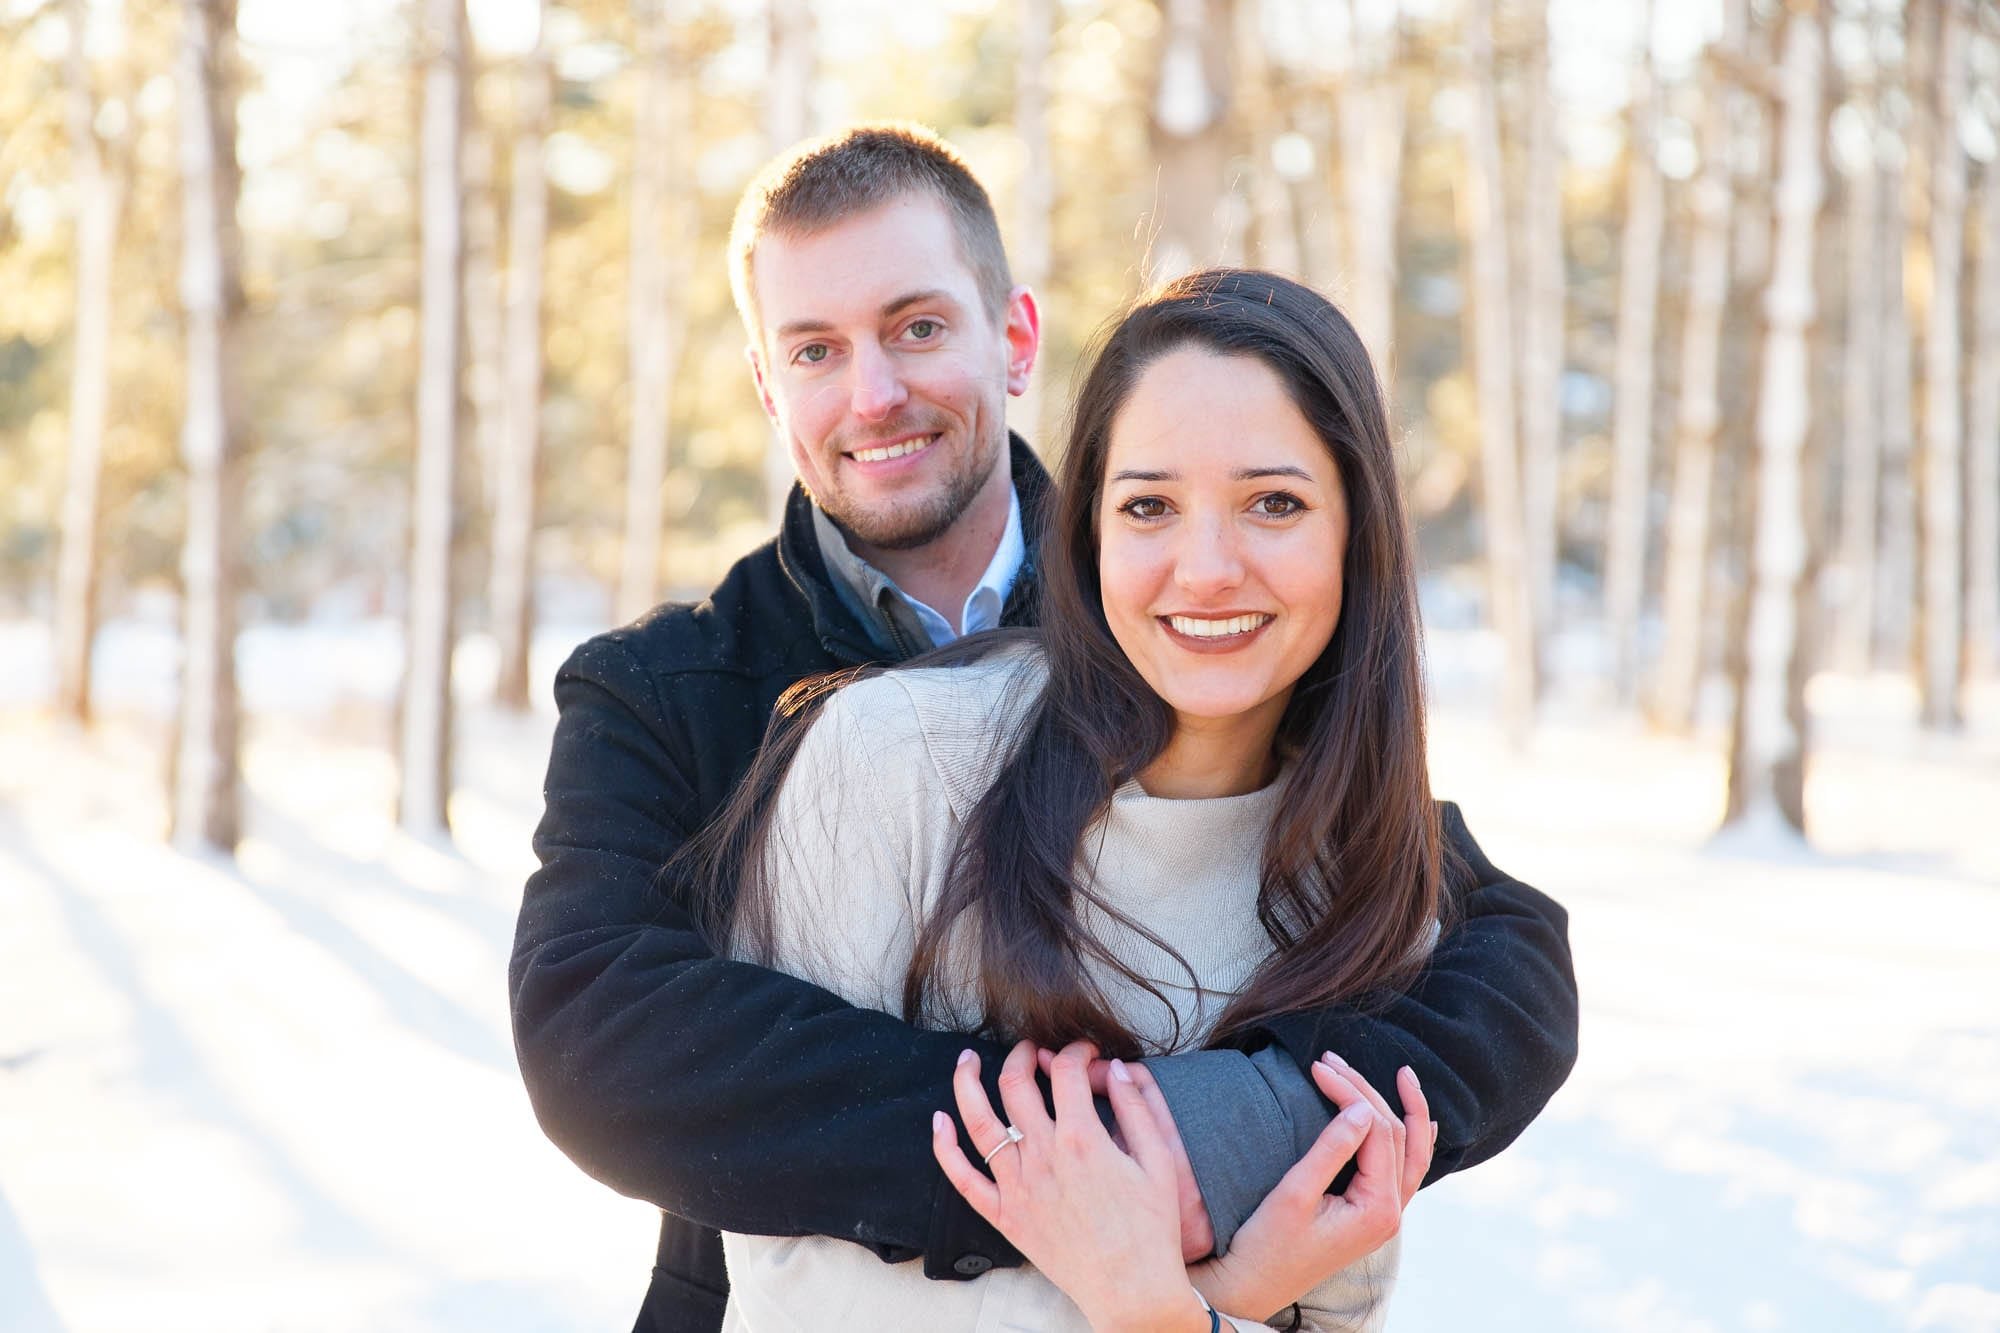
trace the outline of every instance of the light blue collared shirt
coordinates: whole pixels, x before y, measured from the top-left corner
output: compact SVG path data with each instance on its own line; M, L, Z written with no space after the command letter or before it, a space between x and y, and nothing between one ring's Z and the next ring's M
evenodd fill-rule
M920 634L925 641L908 645L915 652L948 644L960 636L998 627L1009 595L1026 560L1026 547L1018 491L1010 487L1010 507L1006 527L990 563L960 609L960 631L939 611L905 593L893 580L854 553L841 532L816 504L812 511L821 553L841 599L863 622L880 647L893 652L899 650L898 637L908 639Z

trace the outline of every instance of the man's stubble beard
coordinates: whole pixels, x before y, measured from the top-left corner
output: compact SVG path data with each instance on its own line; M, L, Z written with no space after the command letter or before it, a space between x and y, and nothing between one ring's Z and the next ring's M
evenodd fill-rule
M940 538L961 518L991 478L998 455L1004 452L1005 427L992 433L968 466L951 473L943 490L930 496L892 505L888 512L870 511L840 495L811 495L816 503L849 539L883 551L906 551L920 548Z

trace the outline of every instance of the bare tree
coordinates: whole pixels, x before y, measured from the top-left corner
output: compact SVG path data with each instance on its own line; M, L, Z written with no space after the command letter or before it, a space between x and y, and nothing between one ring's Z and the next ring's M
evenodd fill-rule
M1015 224L1009 249L1015 280L1031 288L1039 296L1045 296L1052 271L1052 233L1054 202L1054 167L1048 115L1049 95L1048 61L1056 23L1056 0L1019 0L1020 52L1017 68L1015 126L1021 146L1023 167L1017 190ZM1044 409L1044 373L1037 371L1014 409L1015 418L1029 440L1041 441L1050 432Z
M534 549L541 448L541 406L544 374L542 312L548 206L544 156L551 112L552 78L540 1L536 5L537 41L520 65L518 111L512 154L503 393L504 446L495 474L492 522L491 622L499 657L495 701L516 711L528 708L529 665L534 623Z
M461 376L463 359L462 268L464 258L463 151L467 69L464 0L424 0L421 12L423 75L421 182L422 207L420 353L417 392L417 437L406 657L399 716L399 824L408 831L431 834L447 830L453 732L451 694L454 635L454 568Z
M1398 12L1392 9L1381 32L1362 32L1361 11L1349 0L1349 22L1355 56L1344 69L1338 93L1343 186L1348 216L1350 313L1384 385L1393 385L1395 297L1398 268L1398 222L1406 125L1405 93L1396 69L1401 39Z
M1562 427L1560 405L1566 322L1566 289L1562 219L1562 166L1551 67L1547 9L1539 0L1529 7L1526 84L1528 101L1521 279L1522 345L1519 364L1523 510L1526 538L1525 561L1534 650L1539 665L1555 615L1555 575L1559 529L1558 492Z
M1468 132L1466 173L1459 201L1460 222L1470 260L1472 297L1470 308L1480 426L1484 513L1491 620L1502 642L1501 708L1504 727L1515 744L1524 742L1533 718L1537 668L1532 607L1527 578L1527 538L1515 428L1515 371L1509 325L1512 288L1504 201L1493 46L1493 0L1472 0L1469 37L1473 106Z
M1226 193L1227 115L1231 93L1231 0L1161 0L1164 12L1158 64L1149 107L1150 136L1158 169L1147 280L1157 283L1219 258L1224 244L1221 207Z
M1966 83L1965 34L1957 0L1941 0L1938 6L1931 153L1930 243L1932 276L1925 341L1925 438L1923 484L1923 561L1922 716L1926 725L1942 729L1960 726L1959 684L1961 675L1963 526L1961 519L1963 468L1960 299L1965 203L1965 166L1957 127Z
M501 266L498 255L501 234L494 168L495 148L491 131L479 121L475 99L471 105L465 144L465 321L467 344L466 397L471 416L471 432L480 493L490 518L499 484L498 474L506 441L503 352L504 306Z
M1892 34L1903 53L1897 73L1904 84L1904 98L1881 100L1885 119L1877 140L1882 172L1879 278L1881 283L1880 462L1880 499L1875 632L1875 658L1905 669L1913 654L1912 635L1918 588L1914 439L1912 339L1905 279L1912 196L1918 188L1911 165L1913 143L1921 135L1921 119L1907 109L1919 103L1924 76L1918 61L1920 44L1904 41L1895 15L1884 15L1876 46L1881 51ZM1886 115L1899 101L1904 109L1895 121Z
M91 716L91 658L98 618L99 554L99 490L110 383L109 349L112 312L112 274L128 176L125 154L100 136L97 126L100 102L93 90L87 43L87 14L84 0L68 0L69 45L65 67L65 115L74 164L78 203L75 252L75 316L69 405L67 466L62 504L54 623L56 706L61 715L86 723Z
M678 133L683 75L679 68L664 0L634 0L639 80L634 134L629 244L628 345L631 402L622 562L616 613L626 621L648 610L659 598L659 563L664 531L662 492L667 472L674 377L683 334L674 292L675 268L669 240L688 234L677 222L686 215L677 182L686 175Z
M239 377L242 310L241 243L235 212L241 185L236 157L235 0L187 0L178 69L183 222L180 292L185 321L186 399L181 444L187 470L186 531L181 564L183 590L183 664L171 779L171 840L184 852L233 851L241 832L238 694L234 664L243 429Z
M1750 562L1749 615L1734 718L1726 825L1804 830L1803 777L1807 745L1804 696L1806 636L1801 625L1808 596L1808 529L1805 508L1805 452L1811 425L1809 334L1816 313L1815 242L1823 190L1821 166L1823 37L1816 2L1806 0L1791 7L1783 32L1779 72L1781 102L1771 277L1765 293L1757 420L1755 515Z
M1967 631L1967 662L1969 671L1987 677L2000 670L2000 162L1989 162L1983 169L1980 194L1981 226L1976 308L1976 336L1968 422Z
M813 86L817 61L817 42L814 12L809 0L768 0L767 80L765 90L765 133L768 151L773 154L790 147L813 131ZM784 506L795 477L788 447L774 435L766 448L764 474L767 517L774 528L782 521Z
M1747 0L1725 0L1723 27L1705 62L1708 72L1700 131L1701 164L1690 199L1693 218L1677 400L1674 469L1665 558L1664 632L1655 706L1655 718L1671 729L1685 731L1692 726L1704 660L1704 612L1712 532L1712 501L1720 422L1721 341L1730 288L1730 243L1732 231L1731 99L1727 70L1740 53L1747 22Z
M1643 602L1652 464L1654 349L1663 217L1663 187L1656 154L1660 110L1651 39L1653 6L1649 0L1640 7L1640 46L1634 72L1628 159L1627 206L1622 243L1616 341L1612 491L1607 525L1605 599L1614 659L1614 683L1619 700L1630 704L1636 693L1638 669L1638 628Z
M1277 167L1281 144L1290 131L1279 99L1264 0L1239 0L1234 9L1236 120L1244 136L1248 164L1249 222L1256 264L1296 277L1304 276L1300 239L1294 216L1292 193Z
M1880 500L1880 381L1882 356L1880 311L1882 304L1880 175L1873 139L1878 132L1874 88L1860 87L1852 103L1868 117L1868 143L1845 170L1844 215L1846 258L1840 539L1839 544L1840 595L1835 607L1835 657L1846 671L1864 672L1870 668L1875 609L1874 570Z

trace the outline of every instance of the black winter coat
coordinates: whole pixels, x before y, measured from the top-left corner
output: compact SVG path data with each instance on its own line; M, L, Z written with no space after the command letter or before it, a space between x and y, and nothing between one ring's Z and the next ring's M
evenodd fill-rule
M929 1276L964 1279L1021 1259L943 1180L930 1151L930 1114L954 1106L949 1081L959 1050L975 1047L991 1080L1005 1051L986 1040L920 1030L786 975L714 956L657 875L664 860L725 804L759 746L777 697L801 677L875 660L878 651L833 589L817 547L808 499L795 487L780 536L740 561L706 602L666 606L580 646L557 674L558 719L535 846L542 867L527 883L509 975L518 1056L534 1110L549 1137L595 1179L664 1209L659 1259L637 1329L711 1333L720 1326L727 1285L716 1228L759 1234L824 1234L868 1244L887 1261L922 1257ZM1378 1088L1392 1088L1396 1067L1413 1065L1441 1127L1432 1179L1489 1157L1517 1136L1565 1078L1575 1056L1576 996L1561 907L1491 867L1448 806L1447 833L1469 867L1461 923L1440 941L1432 966L1409 993L1364 1013L1344 1005L1271 1022L1267 1033L1306 1069L1322 1050L1336 1050ZM1033 608L1033 552L1047 475L1017 437L1012 459L1031 551L1004 621L1023 624Z

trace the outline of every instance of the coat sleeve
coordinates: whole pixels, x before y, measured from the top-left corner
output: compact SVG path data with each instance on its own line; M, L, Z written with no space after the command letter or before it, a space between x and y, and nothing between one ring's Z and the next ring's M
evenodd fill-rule
M1567 936L1567 915L1559 903L1495 868L1472 838L1456 805L1442 803L1443 838L1460 863L1457 921L1439 939L1427 967L1407 992L1371 998L1369 1003L1284 1016L1262 1025L1308 1079L1311 1063L1326 1049L1340 1054L1396 1106L1396 1070L1407 1063L1418 1076L1440 1134L1427 1184L1488 1159L1510 1144L1540 1112L1567 1077L1577 1053L1578 999Z
M557 677L558 719L535 848L542 866L526 885L509 971L516 1050L532 1105L546 1134L582 1168L607 1185L700 1224L747 1233L833 1236L867 1244L890 1261L922 1256L932 1277L964 1277L1021 1259L945 1182L930 1153L929 1116L954 1105L949 1080L959 1051L973 1044L996 1073L1001 1052L991 1044L917 1029L888 1014L853 1006L807 981L713 955L661 868L699 819L690 742L630 649L610 638L579 648Z

